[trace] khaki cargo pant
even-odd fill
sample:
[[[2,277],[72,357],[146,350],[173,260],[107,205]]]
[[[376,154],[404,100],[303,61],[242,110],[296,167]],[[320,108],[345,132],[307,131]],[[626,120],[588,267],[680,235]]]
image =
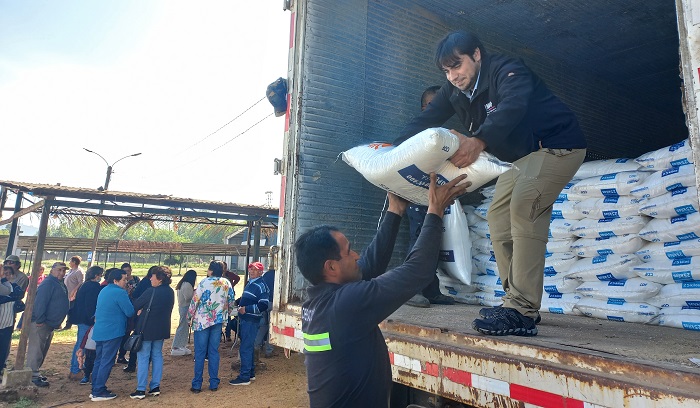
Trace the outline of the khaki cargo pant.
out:
[[[553,204],[562,190],[575,174],[585,158],[586,149],[575,149],[571,150],[542,148],[513,163],[513,168],[500,176],[496,185],[495,195],[487,216],[496,260],[502,285],[506,293],[503,306],[515,309],[524,315],[533,318],[537,316],[542,297],[546,246]]]

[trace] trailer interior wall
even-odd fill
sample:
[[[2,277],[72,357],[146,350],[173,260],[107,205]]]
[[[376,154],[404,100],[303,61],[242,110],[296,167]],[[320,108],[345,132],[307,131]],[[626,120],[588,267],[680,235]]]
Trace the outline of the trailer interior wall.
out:
[[[339,2],[306,0],[299,18],[303,18],[303,49],[299,50],[301,71],[294,80],[301,81],[300,110],[292,115],[299,120],[296,183],[294,187],[297,198],[294,231],[285,238],[292,239],[312,225],[323,223],[336,225],[344,231],[355,248],[365,248],[375,231],[385,195],[336,157],[339,153],[362,143],[393,140],[404,124],[419,111],[419,99],[424,87],[444,83],[444,77],[433,64],[434,46],[447,31],[466,28],[478,34],[488,49],[521,57],[577,115],[589,142],[589,159],[631,157],[677,142],[688,136],[682,108],[675,4],[670,1],[647,0],[634,2],[612,2],[608,0],[569,2],[502,0],[350,0]],[[293,281],[292,298],[303,298],[304,279],[297,275]],[[395,252],[396,263],[404,256],[405,241],[401,241]]]

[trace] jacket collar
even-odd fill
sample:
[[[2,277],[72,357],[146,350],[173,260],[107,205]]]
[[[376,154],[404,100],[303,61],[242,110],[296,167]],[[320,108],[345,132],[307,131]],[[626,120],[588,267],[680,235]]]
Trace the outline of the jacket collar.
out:
[[[307,293],[311,299],[315,298],[327,292],[335,291],[343,285],[332,283],[324,282],[319,284],[311,286],[307,288]]]

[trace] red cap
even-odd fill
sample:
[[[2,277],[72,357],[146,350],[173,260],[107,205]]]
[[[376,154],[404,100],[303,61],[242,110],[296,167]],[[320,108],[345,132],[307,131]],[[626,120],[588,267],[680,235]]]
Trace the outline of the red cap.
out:
[[[249,263],[248,269],[252,268],[257,270],[259,271],[263,271],[264,269],[264,267],[262,263],[258,262],[254,262],[250,264]]]

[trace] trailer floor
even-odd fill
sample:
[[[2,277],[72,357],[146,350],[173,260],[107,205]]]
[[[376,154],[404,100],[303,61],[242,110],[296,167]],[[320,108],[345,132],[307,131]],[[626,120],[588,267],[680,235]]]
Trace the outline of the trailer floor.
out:
[[[443,305],[433,305],[429,308],[418,308],[404,305],[388,318],[389,321],[461,333],[473,336],[487,337],[516,343],[557,348],[573,349],[582,353],[602,354],[629,361],[650,364],[659,363],[676,367],[685,371],[700,374],[700,367],[689,359],[700,358],[700,332],[659,326],[603,320],[585,317],[543,313],[541,322],[538,326],[538,335],[534,337],[504,336],[500,337],[482,335],[471,328],[472,321],[478,317],[478,312],[483,306],[456,304],[447,306]]]

